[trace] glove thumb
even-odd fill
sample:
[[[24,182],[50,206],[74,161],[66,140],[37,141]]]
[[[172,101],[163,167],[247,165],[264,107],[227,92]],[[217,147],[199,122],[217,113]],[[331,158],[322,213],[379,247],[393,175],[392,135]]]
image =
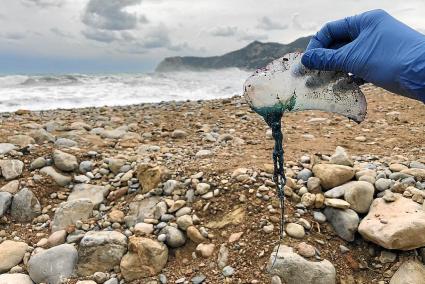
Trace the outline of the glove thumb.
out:
[[[310,69],[314,69],[328,71],[342,71],[342,60],[339,60],[337,54],[337,50],[333,49],[319,48],[314,48],[306,51],[301,59],[302,64],[306,67]]]

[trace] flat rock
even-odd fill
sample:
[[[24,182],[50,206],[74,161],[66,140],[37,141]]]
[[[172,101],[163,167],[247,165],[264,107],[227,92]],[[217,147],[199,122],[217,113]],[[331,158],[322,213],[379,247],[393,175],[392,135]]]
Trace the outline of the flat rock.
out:
[[[419,168],[409,168],[411,169],[406,169],[401,171],[401,173],[409,175],[414,176],[416,180],[421,181],[425,181],[425,169]]]
[[[350,207],[350,204],[346,201],[341,199],[331,198],[326,198],[324,202],[325,205],[329,207],[337,208],[342,209],[346,209]]]
[[[75,147],[79,144],[75,141],[70,139],[64,138],[58,138],[54,143],[57,148],[70,148]]]
[[[9,136],[8,138],[8,142],[12,144],[17,145],[22,148],[27,146],[30,145],[35,144],[35,140],[30,136],[26,135],[15,135],[13,136]]]
[[[31,190],[24,188],[18,192],[14,197],[12,201],[11,210],[11,214],[12,218],[19,222],[30,222],[36,217],[41,214],[41,206],[38,200]]]
[[[364,181],[354,181],[350,182],[346,189],[345,188],[344,199],[350,204],[350,208],[359,213],[367,213],[371,204],[372,203],[375,189],[371,183]]]
[[[73,190],[69,196],[67,201],[71,201],[81,199],[89,199],[93,204],[96,209],[101,203],[104,203],[106,197],[109,192],[107,188],[103,186],[94,185],[88,184],[79,184],[74,186]]]
[[[22,260],[28,247],[27,243],[7,240],[0,244],[0,273],[4,273],[8,271],[13,267],[19,264]]]
[[[59,169],[66,172],[71,172],[77,169],[79,165],[78,162],[77,158],[73,155],[63,152],[59,150],[55,150],[53,153],[53,158],[55,166]]]
[[[313,167],[313,171],[314,175],[320,179],[322,187],[326,189],[330,189],[343,184],[351,180],[354,176],[354,169],[350,167],[342,165],[326,164],[318,164]]]
[[[114,267],[119,265],[122,258],[127,250],[127,239],[125,235],[115,231],[90,231],[85,234],[80,243],[78,250],[78,255],[77,274],[81,276],[89,276],[99,271],[102,272],[108,272],[114,269]]]
[[[325,192],[324,195],[327,198],[342,198],[344,195],[346,189],[353,181],[351,181],[347,183],[333,188]]]
[[[31,257],[28,263],[28,271],[32,280],[37,283],[42,283],[57,284],[62,283],[61,279],[66,279],[71,276],[78,259],[78,253],[74,246],[69,244],[64,244],[51,248],[36,254]]]
[[[331,224],[338,236],[347,241],[353,241],[356,232],[358,227],[359,221],[359,217],[355,211],[350,209],[340,209],[329,207],[324,209],[324,213],[327,219]]]
[[[425,210],[423,206],[399,194],[394,194],[396,198],[393,202],[388,202],[381,198],[378,198],[373,201],[368,214],[361,222],[359,228],[359,232],[364,239],[375,243],[387,249],[409,250],[425,246]]]
[[[7,192],[13,195],[18,192],[20,183],[19,180],[15,180],[11,181],[2,187],[0,188],[0,192]]]
[[[267,269],[271,275],[277,275],[286,283],[321,284],[336,284],[336,271],[332,263],[327,260],[323,260],[319,262],[309,261],[304,258],[293,251],[293,248],[283,245],[282,245],[277,253],[276,252],[272,253]],[[277,258],[275,262],[275,257]]]
[[[24,164],[22,161],[18,160],[0,160],[0,168],[1,176],[3,176],[7,181],[12,180],[22,175]]]
[[[402,264],[393,276],[390,281],[390,284],[421,284],[425,283],[425,266],[421,263],[417,261],[412,260],[408,260]]]
[[[139,201],[134,201],[129,204],[129,211],[128,215],[124,219],[128,227],[134,226],[136,224],[142,222],[146,219],[158,219],[166,212],[162,212],[160,207],[156,205],[161,201],[159,197],[154,196],[143,199]]]
[[[51,177],[58,185],[62,186],[66,186],[70,184],[72,180],[73,179],[69,176],[67,176],[57,172],[53,167],[49,166],[41,169],[40,172],[41,173]]]
[[[231,224],[236,225],[240,224],[244,220],[246,212],[244,208],[240,207],[231,212],[227,214],[223,217],[216,221],[212,221],[206,224],[205,227],[212,229],[221,229]]]
[[[0,143],[0,155],[4,155],[7,154],[13,150],[17,149],[15,148],[17,147],[13,144],[7,143]]]
[[[91,216],[94,205],[89,199],[77,199],[61,203],[56,210],[52,223],[52,232],[54,232],[65,229],[70,225],[74,225],[78,220],[85,221]]]
[[[17,273],[13,273],[15,274],[1,274],[0,277],[0,284],[33,284],[33,282],[29,276],[25,274]]]
[[[120,265],[122,275],[126,281],[131,281],[157,275],[165,266],[168,260],[168,249],[166,245],[155,240],[137,237],[131,237],[129,241],[128,252],[122,259]]]

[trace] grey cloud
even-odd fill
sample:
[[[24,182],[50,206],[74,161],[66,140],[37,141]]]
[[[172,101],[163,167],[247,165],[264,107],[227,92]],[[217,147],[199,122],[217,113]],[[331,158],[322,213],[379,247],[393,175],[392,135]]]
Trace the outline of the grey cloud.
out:
[[[0,38],[11,40],[20,40],[26,37],[27,36],[23,33],[17,32],[8,32],[0,34]]]
[[[142,0],[90,0],[87,4],[82,19],[83,23],[92,28],[107,30],[129,30],[137,27],[139,21],[145,22],[148,20],[144,17],[139,17],[135,14],[125,11],[125,8],[136,5],[141,3]]]
[[[58,28],[54,27],[55,28],[51,28],[50,31],[54,34],[60,37],[67,38],[74,38],[74,36],[73,35]]]
[[[252,34],[246,33],[240,37],[239,38],[240,41],[254,41],[256,40],[261,41],[268,40],[268,35],[264,34]]]
[[[259,20],[259,24],[258,22],[257,28],[265,30],[283,30],[288,28],[288,25],[280,23],[281,22],[275,21],[266,16],[265,16],[260,19]]]
[[[114,31],[101,30],[93,29],[87,29],[82,31],[83,35],[88,39],[105,43],[110,43],[118,39]]]
[[[209,30],[209,34],[219,37],[229,37],[237,35],[238,29],[237,27],[225,26],[217,26],[219,27],[215,27]]]
[[[292,24],[293,27],[299,30],[312,31],[317,30],[320,26],[315,22],[308,21],[304,21],[300,20],[300,16],[298,13],[294,13],[291,20]]]
[[[65,0],[21,0],[22,3],[27,4],[34,5],[45,8],[46,7],[59,7],[63,5],[64,1]]]

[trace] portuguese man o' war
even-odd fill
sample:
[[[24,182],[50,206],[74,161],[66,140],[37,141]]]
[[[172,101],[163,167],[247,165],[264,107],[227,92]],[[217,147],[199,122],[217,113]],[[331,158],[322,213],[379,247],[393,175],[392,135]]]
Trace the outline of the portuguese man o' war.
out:
[[[268,125],[272,130],[272,135],[275,141],[273,153],[274,170],[273,179],[276,185],[277,194],[280,200],[281,214],[280,237],[282,241],[284,222],[284,187],[286,183],[284,168],[283,136],[281,129],[281,119],[284,113],[307,110],[317,110],[339,114],[359,123],[365,119],[367,105],[365,97],[359,87],[349,75],[342,72],[310,70],[304,67],[301,62],[302,53],[289,53],[283,57],[275,60],[264,68],[259,69],[247,79],[244,85],[244,96],[252,109],[263,117]]]

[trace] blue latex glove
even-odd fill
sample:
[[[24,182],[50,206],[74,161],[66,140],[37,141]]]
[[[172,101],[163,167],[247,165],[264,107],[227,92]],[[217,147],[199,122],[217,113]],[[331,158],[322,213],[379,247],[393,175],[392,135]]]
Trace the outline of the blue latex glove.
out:
[[[311,69],[342,71],[352,74],[376,85],[398,94],[419,100],[425,103],[425,36],[397,20],[382,10],[373,10],[364,13],[326,24],[311,40],[302,59],[302,64]]]

